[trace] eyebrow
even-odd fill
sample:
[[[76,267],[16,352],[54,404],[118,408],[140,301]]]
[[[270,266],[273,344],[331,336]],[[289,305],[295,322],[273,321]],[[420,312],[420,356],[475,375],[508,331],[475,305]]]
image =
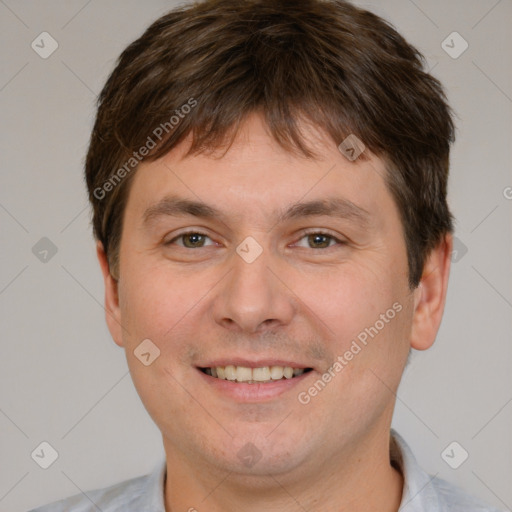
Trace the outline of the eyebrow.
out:
[[[285,210],[278,210],[273,212],[279,223],[294,219],[316,216],[328,216],[351,220],[364,227],[368,226],[370,218],[370,213],[361,207],[346,199],[337,197],[329,197],[324,199],[292,204]],[[228,216],[216,208],[201,201],[190,200],[174,196],[166,196],[155,204],[147,208],[143,215],[143,224],[147,224],[156,219],[163,216],[181,217],[186,215],[206,219],[218,219],[225,223]]]

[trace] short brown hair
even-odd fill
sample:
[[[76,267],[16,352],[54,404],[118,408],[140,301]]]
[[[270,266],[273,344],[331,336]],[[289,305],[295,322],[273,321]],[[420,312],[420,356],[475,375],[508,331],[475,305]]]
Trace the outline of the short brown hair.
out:
[[[108,256],[111,274],[117,276],[122,220],[131,182],[142,153],[147,162],[161,157],[191,133],[193,139],[188,155],[214,149],[232,142],[242,121],[252,112],[261,112],[272,135],[282,147],[310,158],[315,156],[299,129],[299,121],[306,120],[321,128],[339,145],[350,133],[356,135],[370,151],[386,162],[388,186],[399,209],[404,229],[408,258],[410,287],[418,286],[428,254],[452,228],[452,217],[446,201],[450,144],[455,139],[452,113],[441,84],[423,69],[424,57],[400,36],[391,25],[376,15],[341,0],[207,0],[175,9],[157,20],[135,41],[124,50],[99,97],[97,115],[86,160],[85,174],[93,210],[94,236],[101,241]],[[153,136],[158,126],[163,128],[159,137]],[[172,116],[179,120],[176,124],[170,122]]]

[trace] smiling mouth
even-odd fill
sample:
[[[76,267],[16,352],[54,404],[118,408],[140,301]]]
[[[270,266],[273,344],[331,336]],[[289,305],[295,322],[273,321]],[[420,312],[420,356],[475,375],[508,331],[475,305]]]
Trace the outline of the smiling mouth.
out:
[[[228,365],[226,366],[219,366],[215,367],[199,368],[205,374],[218,379],[250,384],[264,384],[286,379],[291,379],[299,376],[312,370],[312,368],[294,368],[287,366],[268,366],[256,368],[252,368],[240,366]]]

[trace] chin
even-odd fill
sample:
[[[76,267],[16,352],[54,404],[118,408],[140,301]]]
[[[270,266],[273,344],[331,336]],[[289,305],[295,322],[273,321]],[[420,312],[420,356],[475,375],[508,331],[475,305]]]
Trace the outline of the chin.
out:
[[[218,466],[227,471],[246,476],[264,476],[284,474],[303,464],[309,458],[304,445],[306,436],[302,436],[298,432],[294,434],[283,430],[279,436],[272,434],[272,428],[261,425],[261,428],[251,428],[243,435],[239,429],[231,441],[223,445],[222,454],[213,453],[213,464]],[[214,453],[216,449],[212,447]]]

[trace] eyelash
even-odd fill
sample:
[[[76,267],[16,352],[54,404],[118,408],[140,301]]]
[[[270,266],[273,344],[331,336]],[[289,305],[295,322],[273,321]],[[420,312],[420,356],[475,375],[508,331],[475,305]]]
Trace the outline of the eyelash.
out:
[[[321,235],[326,237],[336,242],[340,245],[344,245],[347,243],[345,241],[341,240],[328,232],[315,230],[303,232],[299,240],[311,235]],[[180,234],[168,241],[163,244],[167,246],[171,245],[177,240],[181,239],[188,235],[195,234],[206,237],[210,238],[208,234],[197,230],[192,230]],[[329,246],[325,248],[319,248],[324,250],[333,248],[335,246]],[[182,246],[182,248],[187,249],[193,249],[195,248],[190,248]],[[194,249],[200,249],[204,247],[198,247]]]

